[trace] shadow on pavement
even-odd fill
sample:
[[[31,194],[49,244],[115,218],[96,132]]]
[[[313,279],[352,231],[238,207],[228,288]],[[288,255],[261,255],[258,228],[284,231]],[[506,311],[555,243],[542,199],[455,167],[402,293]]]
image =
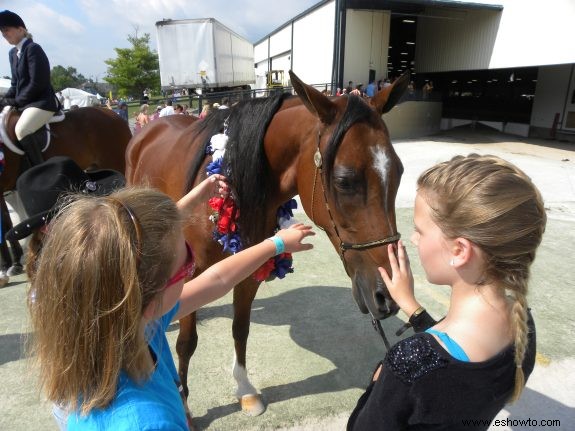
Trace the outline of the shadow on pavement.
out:
[[[573,426],[573,419],[575,416],[575,409],[549,397],[529,388],[525,388],[520,398],[516,404],[506,406],[505,411],[509,412],[509,416],[507,419],[507,425],[511,430],[518,431],[525,431],[532,430],[537,427],[545,427],[545,429],[566,429]],[[545,424],[540,423],[544,420]]]
[[[26,357],[25,350],[25,341],[28,335],[26,334],[18,334],[8,334],[0,335],[0,365],[2,365],[13,361],[17,361]]]
[[[280,385],[260,388],[267,405],[312,394],[340,392],[352,388],[365,388],[376,365],[385,355],[385,348],[381,339],[372,327],[370,318],[361,314],[351,296],[350,289],[331,286],[308,286],[287,291],[276,296],[254,300],[252,310],[251,322],[263,325],[278,326],[289,326],[290,338],[299,346],[330,361],[335,367],[326,372],[310,369],[307,378]],[[237,402],[209,409],[206,415],[194,419],[201,430],[205,428],[215,419],[237,412],[239,408]],[[199,322],[221,317],[231,317],[233,313],[231,304],[204,308],[198,312]],[[382,323],[392,345],[396,342],[395,332],[404,322],[393,316]],[[306,363],[296,364],[285,363],[278,367],[278,374],[284,366],[292,366],[307,367]],[[172,325],[171,330],[177,329],[177,325]],[[411,331],[404,335],[410,335]]]

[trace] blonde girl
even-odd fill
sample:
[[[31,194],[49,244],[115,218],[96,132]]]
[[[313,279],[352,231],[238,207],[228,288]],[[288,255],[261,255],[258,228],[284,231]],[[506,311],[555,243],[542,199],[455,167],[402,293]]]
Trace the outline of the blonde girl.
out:
[[[488,429],[490,422],[507,402],[516,401],[535,364],[535,326],[528,310],[526,299],[530,269],[545,229],[546,215],[540,193],[528,177],[514,165],[494,156],[471,155],[465,157],[459,156],[428,169],[418,179],[414,215],[415,231],[411,239],[417,248],[421,263],[429,283],[451,286],[451,298],[447,315],[439,322],[434,321],[414,296],[412,275],[408,258],[402,243],[388,248],[392,274],[380,268],[381,275],[392,296],[418,333],[396,344],[378,367],[366,392],[360,399],[348,423],[349,430],[425,429],[430,430],[465,429],[465,420],[480,420],[482,424],[473,429]]]
[[[168,323],[182,317],[225,294],[277,252],[278,244],[283,244],[286,251],[296,252],[312,248],[311,244],[302,244],[302,240],[313,233],[309,226],[298,225],[278,232],[274,240],[266,240],[218,263],[190,281],[195,265],[193,252],[182,236],[182,228],[196,203],[205,201],[216,187],[226,185],[211,176],[175,204],[165,195],[154,190],[133,188],[116,192],[107,197],[77,197],[63,207],[50,224],[38,262],[32,286],[34,297],[29,306],[35,334],[34,345],[42,385],[48,399],[68,409],[67,430],[121,429],[188,430],[185,409],[177,388],[177,374],[165,334]]]
[[[211,106],[209,103],[205,103],[199,116],[200,120],[208,116],[207,115],[211,112]]]
[[[135,133],[139,132],[142,128],[149,124],[150,119],[148,114],[149,106],[148,104],[142,104],[140,108],[139,112],[136,117],[135,129]]]

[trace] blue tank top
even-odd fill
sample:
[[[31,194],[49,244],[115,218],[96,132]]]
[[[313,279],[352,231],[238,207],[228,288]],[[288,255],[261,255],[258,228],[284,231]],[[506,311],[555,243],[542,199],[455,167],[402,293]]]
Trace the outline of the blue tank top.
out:
[[[451,339],[447,333],[438,331],[430,328],[425,331],[425,332],[436,335],[438,336],[445,346],[450,354],[456,359],[465,362],[469,362],[469,358],[462,348],[452,339]]]

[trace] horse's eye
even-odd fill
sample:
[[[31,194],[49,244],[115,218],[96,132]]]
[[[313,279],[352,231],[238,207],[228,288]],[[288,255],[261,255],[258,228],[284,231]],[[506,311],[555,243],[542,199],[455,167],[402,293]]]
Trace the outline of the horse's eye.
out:
[[[347,176],[336,176],[334,179],[334,185],[337,190],[343,193],[354,193],[357,188],[357,181],[355,178]]]

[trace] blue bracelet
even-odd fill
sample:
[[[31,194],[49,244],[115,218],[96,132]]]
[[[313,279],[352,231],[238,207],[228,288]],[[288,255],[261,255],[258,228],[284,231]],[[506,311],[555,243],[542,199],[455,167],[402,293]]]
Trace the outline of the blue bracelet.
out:
[[[276,235],[269,238],[267,239],[274,243],[276,251],[275,250],[275,255],[279,255],[285,251],[285,246],[284,242],[281,237],[280,237]]]

